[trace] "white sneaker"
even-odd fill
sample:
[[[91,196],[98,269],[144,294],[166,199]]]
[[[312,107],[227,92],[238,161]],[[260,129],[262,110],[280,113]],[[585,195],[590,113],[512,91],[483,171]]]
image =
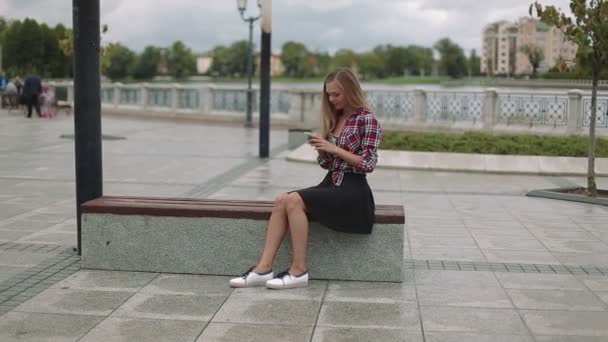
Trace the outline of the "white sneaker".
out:
[[[231,279],[229,283],[231,287],[239,288],[243,288],[257,286],[263,286],[266,282],[266,281],[270,280],[274,277],[274,273],[271,271],[263,274],[259,274],[253,271],[255,266],[250,268],[247,272],[244,273],[239,277]]]
[[[267,281],[265,286],[270,289],[286,289],[291,288],[306,287],[308,284],[308,279],[309,277],[307,272],[299,276],[295,276],[288,273],[288,270],[280,273],[273,279]]]

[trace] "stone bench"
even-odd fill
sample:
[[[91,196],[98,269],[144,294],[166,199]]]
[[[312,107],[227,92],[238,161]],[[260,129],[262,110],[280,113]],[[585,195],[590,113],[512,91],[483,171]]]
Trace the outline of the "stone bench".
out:
[[[264,243],[267,221],[270,216],[273,203],[265,201],[246,201],[166,198],[118,197],[106,196],[84,203],[81,208],[82,267],[90,269],[222,275],[234,275],[246,270],[256,262],[260,255]],[[404,234],[404,212],[401,206],[377,205],[375,223],[372,235],[362,235],[339,233],[326,228],[315,222],[310,223],[308,262],[311,278],[319,279],[402,282]],[[280,249],[274,269],[279,272],[289,265],[289,242]]]

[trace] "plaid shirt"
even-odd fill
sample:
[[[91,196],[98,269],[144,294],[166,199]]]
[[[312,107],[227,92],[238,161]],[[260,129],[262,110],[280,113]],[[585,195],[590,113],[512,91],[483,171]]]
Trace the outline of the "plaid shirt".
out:
[[[342,182],[345,172],[360,173],[372,173],[377,162],[377,150],[381,140],[381,128],[376,118],[374,113],[361,108],[354,113],[347,119],[343,129],[339,137],[337,137],[336,145],[341,148],[362,157],[361,163],[355,167],[335,155],[327,153],[320,153],[317,159],[320,166],[325,169],[332,171],[332,181],[335,186],[340,186]]]

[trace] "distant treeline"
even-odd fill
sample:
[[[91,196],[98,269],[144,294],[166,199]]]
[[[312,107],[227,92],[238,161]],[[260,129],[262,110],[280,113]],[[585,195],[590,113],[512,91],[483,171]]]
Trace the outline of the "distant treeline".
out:
[[[375,79],[391,77],[425,75],[438,75],[456,78],[479,74],[479,58],[473,49],[467,56],[460,46],[447,38],[443,38],[430,47],[411,45],[407,46],[379,45],[369,51],[360,53],[347,49],[341,49],[331,56],[328,52],[311,51],[302,43],[293,41],[287,42],[281,47],[281,58],[284,68],[284,76],[299,78],[324,76],[329,70],[342,66],[355,68],[363,79]],[[44,77],[63,78],[72,76],[72,31],[60,24],[52,28],[33,19],[17,20],[7,20],[0,17],[0,43],[2,47],[3,67],[9,74],[15,76],[30,73],[37,73]],[[159,75],[169,75],[179,79],[196,74],[196,56],[182,41],[176,41],[169,47],[148,46],[140,54],[119,43],[104,43],[102,34],[102,73],[111,79],[149,79]],[[207,74],[216,77],[241,77],[246,76],[248,41],[242,40],[227,46],[217,46],[203,55],[214,58]],[[438,61],[433,58],[435,50],[440,57]]]

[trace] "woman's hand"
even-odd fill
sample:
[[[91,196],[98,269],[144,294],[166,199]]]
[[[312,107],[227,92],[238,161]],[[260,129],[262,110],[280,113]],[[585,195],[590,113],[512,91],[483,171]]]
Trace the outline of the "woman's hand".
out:
[[[308,141],[309,144],[313,146],[315,150],[327,153],[336,154],[339,148],[335,145],[326,140],[316,136],[312,136]]]

